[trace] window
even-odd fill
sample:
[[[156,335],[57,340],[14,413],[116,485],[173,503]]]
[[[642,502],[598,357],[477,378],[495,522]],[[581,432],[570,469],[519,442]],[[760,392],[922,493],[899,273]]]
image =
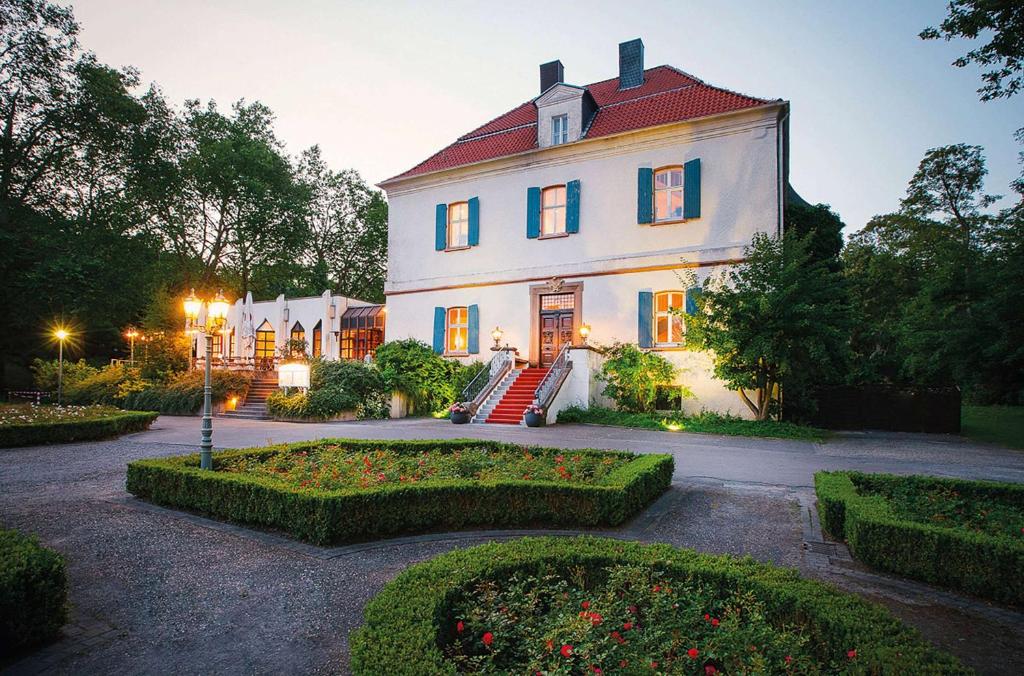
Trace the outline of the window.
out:
[[[462,354],[467,352],[468,346],[468,309],[465,307],[452,307],[447,309],[446,340],[446,353]]]
[[[678,313],[684,306],[684,293],[679,291],[658,292],[655,297],[655,343],[661,345],[672,345],[681,343],[683,338],[683,319]]]
[[[223,358],[223,336],[222,332],[218,332],[213,335],[212,346],[212,354],[214,358]]]
[[[290,340],[295,341],[305,341],[305,334],[304,327],[297,321],[293,326],[290,336]]]
[[[557,145],[567,143],[568,139],[568,115],[560,115],[552,117],[552,145]]]
[[[378,305],[352,307],[346,310],[341,319],[341,330],[339,336],[339,353],[342,359],[351,360],[363,360],[367,354],[374,355],[377,348],[383,342],[385,323],[385,314],[382,306]]]
[[[654,175],[654,189],[655,221],[681,220],[683,216],[683,172],[682,167],[672,167],[657,170]]]
[[[545,188],[542,194],[542,209],[541,236],[565,233],[566,207],[566,189],[564,185]]]
[[[315,358],[320,356],[322,351],[322,320],[315,325],[312,334],[312,356]]]
[[[269,322],[265,320],[256,331],[255,356],[256,359],[273,359],[275,355],[275,333]]]
[[[469,246],[468,202],[462,202],[448,205],[448,224],[447,231],[449,248],[459,248]]]

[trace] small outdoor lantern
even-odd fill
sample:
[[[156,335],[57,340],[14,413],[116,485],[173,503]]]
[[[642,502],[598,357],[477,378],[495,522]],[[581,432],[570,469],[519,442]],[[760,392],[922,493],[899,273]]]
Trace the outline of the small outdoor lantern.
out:
[[[212,326],[210,328],[215,330],[222,325],[226,321],[229,309],[229,303],[220,290],[218,290],[217,295],[208,303],[208,320]]]
[[[500,349],[500,342],[503,335],[502,329],[498,325],[491,331],[491,336],[494,341],[494,346],[492,349],[496,350]]]
[[[580,336],[584,345],[587,343],[587,339],[591,332],[591,326],[588,324],[582,324],[579,329]]]
[[[201,310],[202,303],[198,297],[196,297],[193,287],[188,297],[185,298],[183,302],[183,306],[186,319],[192,322],[197,321]]]

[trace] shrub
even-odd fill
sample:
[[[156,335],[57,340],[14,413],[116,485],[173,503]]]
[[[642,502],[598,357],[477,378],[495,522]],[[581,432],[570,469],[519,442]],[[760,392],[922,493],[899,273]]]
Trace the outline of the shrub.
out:
[[[599,526],[620,524],[668,488],[674,467],[671,456],[615,453],[615,457],[631,458],[598,483],[571,483],[559,480],[472,479],[444,477],[417,482],[389,483],[374,487],[332,490],[290,485],[277,478],[223,470],[227,463],[262,463],[285,450],[297,455],[318,453],[328,446],[366,455],[381,449],[412,457],[427,453],[453,454],[468,449],[488,449],[495,452],[559,453],[558,449],[524,449],[516,445],[474,440],[434,441],[394,441],[324,440],[313,442],[216,453],[213,471],[200,471],[198,455],[135,461],[128,466],[127,489],[139,497],[163,505],[193,510],[234,521],[282,530],[298,538],[321,544],[380,538],[401,533],[463,528],[471,526],[514,527],[537,525]],[[613,457],[606,451],[572,451],[571,453]]]
[[[1015,514],[1014,526],[1018,529],[1024,510],[1024,485],[915,476],[905,477],[854,472],[819,472],[814,477],[822,528],[833,537],[846,540],[853,555],[866,564],[879,569],[1011,604],[1024,604],[1024,580],[1019,573],[1024,567],[1024,540],[1020,533],[990,532],[969,529],[961,519],[931,518],[916,514],[909,500],[922,498],[933,503],[934,515],[942,514],[941,498],[928,497],[935,492],[951,492],[961,504],[953,506],[953,512],[990,511],[992,502]]]
[[[110,411],[88,417],[70,417],[65,420],[50,420],[0,425],[0,447],[10,447],[104,439],[147,429],[158,416],[157,412],[119,411],[115,409]]]
[[[603,394],[613,399],[620,410],[631,412],[649,412],[654,410],[659,388],[671,384],[677,373],[676,368],[662,356],[655,353],[640,350],[636,345],[625,343],[616,343],[604,351],[607,358],[602,366],[600,376],[606,383]]]
[[[84,405],[94,404],[121,405],[128,394],[139,391],[145,388],[139,369],[121,365],[108,365],[64,387],[64,397],[67,402]]]
[[[458,398],[459,394],[484,365],[478,362],[464,366],[458,361],[444,358],[434,353],[430,346],[414,338],[384,343],[376,351],[375,358],[387,388],[401,393],[410,399],[413,412],[419,414],[443,411]]]
[[[205,375],[203,371],[198,369],[180,373],[172,377],[166,384],[149,386],[129,394],[120,402],[125,408],[136,410],[155,410],[165,414],[188,415],[198,412],[202,407],[204,395]],[[250,373],[221,369],[213,369],[211,373],[212,396],[213,404],[221,403],[233,395],[243,400],[249,388],[252,377]]]
[[[331,361],[316,359],[311,363],[310,386],[308,392],[274,392],[267,400],[267,410],[273,417],[311,419],[327,419],[346,411],[354,411],[359,418],[376,418],[387,417],[388,401],[383,377],[376,367],[357,361]]]
[[[58,373],[60,369],[60,360],[46,360],[35,358],[30,368],[33,374],[33,380],[35,388],[42,391],[56,391],[58,387]],[[63,387],[67,388],[99,372],[99,369],[89,365],[83,358],[77,361],[65,360],[63,366]]]
[[[64,560],[62,556],[40,545],[35,537],[22,535],[12,530],[0,530],[0,657],[39,645],[55,637],[67,618],[67,581]]]
[[[777,629],[792,628],[802,634],[805,650],[826,672],[945,674],[969,673],[955,659],[933,648],[914,630],[903,625],[885,609],[825,585],[800,578],[796,571],[727,556],[715,556],[667,546],[585,537],[570,538],[526,538],[453,551],[407,569],[372,598],[364,613],[364,625],[351,636],[351,668],[354,674],[457,674],[457,665],[444,654],[459,637],[456,605],[474,585],[525,576],[565,579],[579,587],[578,581],[606,582],[608,567],[624,566],[692,584],[719,599],[742,596],[753,599],[762,608],[768,622]],[[494,651],[515,652],[517,647],[499,643],[503,636],[515,631],[515,618],[509,618],[492,630]],[[586,655],[570,653],[559,665],[576,674],[592,669]],[[786,672],[784,659],[761,664],[751,672]],[[482,646],[481,628],[465,621],[462,630],[478,632],[468,639]],[[701,660],[685,673],[703,673],[704,659],[716,654],[697,651]],[[538,643],[551,638],[553,651],[561,655],[559,636],[535,636]],[[587,613],[577,630],[582,633],[593,629],[593,619]],[[642,632],[658,632],[663,628],[643,623]],[[603,668],[611,673],[623,667],[605,664]],[[513,671],[523,673],[527,664],[517,664]],[[601,628],[609,644],[615,638]],[[678,652],[684,656],[689,646],[680,646]],[[547,612],[541,605],[532,612]]]

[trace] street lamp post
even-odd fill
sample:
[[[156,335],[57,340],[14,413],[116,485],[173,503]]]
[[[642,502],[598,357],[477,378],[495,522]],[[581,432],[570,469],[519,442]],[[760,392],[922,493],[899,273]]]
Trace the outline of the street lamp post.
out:
[[[54,331],[54,337],[59,341],[59,359],[58,382],[57,404],[60,405],[62,400],[62,385],[63,363],[63,349],[64,341],[68,338],[69,334],[66,330],[61,328]]]
[[[135,339],[140,335],[138,331],[133,328],[129,328],[125,335],[130,341],[130,363],[134,366],[134,351]]]
[[[211,301],[205,302],[196,297],[193,289],[183,303],[185,314],[189,327],[194,330],[202,330],[205,338],[204,397],[200,450],[200,469],[212,470],[212,370],[213,334],[221,328],[226,320],[229,304],[220,291]],[[205,304],[206,314],[204,324],[198,324],[200,312]]]

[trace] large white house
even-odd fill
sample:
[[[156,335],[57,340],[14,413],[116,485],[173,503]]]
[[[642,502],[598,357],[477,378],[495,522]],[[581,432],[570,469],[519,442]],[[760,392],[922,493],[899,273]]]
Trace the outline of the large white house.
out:
[[[669,65],[644,69],[644,46],[639,39],[619,44],[619,77],[583,86],[566,83],[559,60],[540,66],[540,95],[473,130],[409,170],[380,184],[389,198],[389,259],[386,289],[388,313],[386,340],[414,337],[430,343],[438,353],[462,360],[490,360],[493,329],[501,327],[500,344],[517,348],[520,361],[496,375],[490,391],[475,403],[476,420],[517,423],[522,415],[525,384],[545,383],[537,398],[549,408],[549,421],[564,405],[602,402],[594,375],[601,357],[584,346],[581,328],[589,328],[589,343],[630,342],[661,353],[682,368],[680,379],[696,394],[683,407],[749,415],[737,395],[712,376],[709,355],[686,349],[681,320],[668,310],[687,307],[688,290],[679,274],[689,269],[699,281],[740,260],[755,232],[780,232],[787,181],[787,101],[757,98],[716,87]]]

